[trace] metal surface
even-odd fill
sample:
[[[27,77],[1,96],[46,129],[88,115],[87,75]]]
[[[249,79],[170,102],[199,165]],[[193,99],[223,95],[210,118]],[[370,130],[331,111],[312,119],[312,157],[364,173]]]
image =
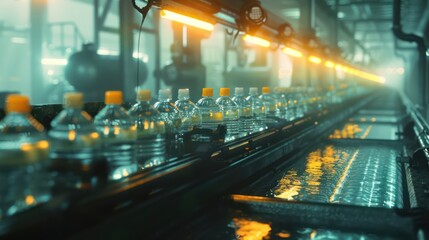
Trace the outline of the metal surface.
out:
[[[297,201],[347,204],[371,207],[401,208],[403,204],[403,197],[401,164],[397,162],[397,158],[402,152],[402,142],[397,133],[401,128],[397,120],[400,113],[394,109],[398,107],[395,103],[399,97],[391,98],[391,108],[387,108],[384,112],[374,115],[379,106],[378,99],[351,118],[339,128],[331,132],[327,138],[301,154],[291,159],[283,159],[294,163],[277,169],[274,175],[267,174],[263,180],[258,180],[242,192],[246,194],[265,196]],[[380,115],[383,121],[379,122]]]
[[[372,207],[385,207],[389,208],[402,206],[401,176],[396,158],[398,154],[398,145],[374,144],[368,144],[357,142],[342,143],[337,141],[322,144],[308,152],[305,157],[296,159],[294,164],[288,167],[285,171],[281,171],[270,180],[264,180],[263,186],[256,186],[251,190],[243,193],[280,198],[290,200],[329,203],[338,203]]]

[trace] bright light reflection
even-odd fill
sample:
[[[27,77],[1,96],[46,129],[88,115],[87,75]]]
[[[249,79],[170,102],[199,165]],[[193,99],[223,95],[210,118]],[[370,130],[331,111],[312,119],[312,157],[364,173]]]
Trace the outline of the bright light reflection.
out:
[[[210,23],[197,19],[190,17],[177,13],[167,10],[161,10],[160,15],[164,18],[178,22],[191,26],[192,26],[205,30],[209,31],[213,31],[214,29],[214,25]]]
[[[291,48],[285,47],[284,49],[283,47],[283,52],[288,55],[295,57],[300,58],[303,56],[302,52],[299,51]]]
[[[308,60],[313,63],[318,64],[320,64],[322,60],[319,58],[314,56],[310,56]]]
[[[243,36],[243,38],[244,40],[250,43],[264,47],[270,47],[271,43],[268,41],[264,39],[257,37],[251,36],[247,34]]]

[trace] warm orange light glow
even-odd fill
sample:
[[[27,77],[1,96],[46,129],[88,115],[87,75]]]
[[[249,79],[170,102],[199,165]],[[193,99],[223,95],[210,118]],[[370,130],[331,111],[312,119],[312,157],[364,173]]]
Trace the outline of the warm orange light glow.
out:
[[[257,37],[251,36],[247,34],[243,36],[243,38],[244,40],[250,43],[264,47],[270,47],[271,43],[268,41],[264,39]]]
[[[310,56],[308,60],[313,63],[318,64],[320,64],[322,60],[319,58],[314,56]]]
[[[271,229],[271,227],[269,223],[264,223],[250,220],[242,218],[233,218],[233,225],[236,230],[236,236],[240,239],[250,240],[253,239],[267,239],[270,233]]]
[[[352,75],[354,75],[361,78],[372,81],[384,84],[385,83],[385,79],[384,77],[373,74],[356,69],[349,69],[348,72]]]
[[[180,14],[167,10],[161,10],[160,15],[164,18],[178,22],[191,26],[199,28],[205,30],[209,31],[213,31],[214,29],[214,25],[210,23],[197,19],[193,18]]]
[[[284,46],[283,51],[284,53],[293,57],[301,58],[303,56],[302,52],[299,51],[291,48],[285,47]]]
[[[25,203],[28,205],[33,205],[36,201],[34,197],[35,196],[29,195],[28,194],[25,198]]]
[[[329,68],[333,68],[335,65],[334,63],[330,61],[326,61],[325,64],[325,66]]]
[[[342,65],[338,64],[335,66],[335,69],[338,71],[342,71],[343,67]]]

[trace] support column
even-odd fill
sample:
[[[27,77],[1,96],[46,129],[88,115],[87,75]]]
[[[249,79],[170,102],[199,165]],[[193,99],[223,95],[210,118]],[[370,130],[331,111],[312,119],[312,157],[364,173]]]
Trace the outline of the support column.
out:
[[[135,99],[136,95],[134,90],[136,86],[137,81],[135,76],[136,68],[136,63],[133,58],[134,44],[133,25],[134,27],[134,11],[133,6],[131,1],[119,1],[118,4],[119,4],[120,32],[120,71],[123,84],[123,88],[124,94],[126,100],[131,100]],[[143,82],[139,79],[140,84]]]
[[[43,103],[46,99],[43,97],[45,96],[44,91],[45,86],[41,61],[43,52],[43,44],[44,36],[47,24],[47,10],[48,0],[31,0],[30,5],[30,24],[31,28],[30,33],[31,39],[30,48],[30,52],[31,86],[32,91],[31,94],[32,103]]]
[[[315,15],[315,11],[314,6],[315,8],[314,0],[299,0],[300,15],[299,26],[299,31],[303,33],[308,36],[314,35]],[[312,72],[310,69],[310,65],[306,59],[302,59],[305,60],[298,64],[294,64],[294,68],[295,70],[293,76],[292,85],[297,86],[310,86],[312,81]]]

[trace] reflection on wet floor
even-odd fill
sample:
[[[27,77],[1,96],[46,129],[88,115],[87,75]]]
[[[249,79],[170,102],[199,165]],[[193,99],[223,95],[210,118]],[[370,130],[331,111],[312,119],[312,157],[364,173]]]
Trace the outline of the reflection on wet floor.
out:
[[[354,233],[335,230],[317,229],[302,227],[290,227],[286,229],[284,227],[274,223],[258,219],[257,221],[248,217],[234,217],[227,227],[235,230],[235,237],[227,237],[227,231],[224,231],[225,233],[224,239],[258,240],[275,239],[312,239],[316,240],[327,239],[380,239],[380,236],[364,233]]]
[[[402,206],[402,201],[400,197],[402,191],[399,179],[399,167],[396,161],[397,151],[393,147],[380,145],[376,146],[369,146],[365,145],[359,146],[356,144],[348,146],[344,144],[328,144],[316,149],[308,154],[306,158],[293,164],[281,178],[277,182],[276,186],[269,191],[266,195],[291,200],[339,203],[375,207],[385,207],[389,208]]]
[[[365,139],[368,135],[372,129],[374,127],[371,125],[367,125],[365,129],[363,131],[359,125],[360,124],[350,123],[346,123],[342,129],[335,129],[333,133],[329,135],[329,139],[357,139],[355,138],[361,139]]]
[[[242,218],[233,218],[233,220],[231,225],[235,230],[236,228],[236,235],[239,239],[248,240],[261,239],[265,239],[269,236],[271,229],[271,227],[269,223],[263,223]]]
[[[361,118],[359,122],[351,122],[347,123],[341,128],[335,130],[329,135],[329,139],[369,139],[392,140],[398,140],[397,131],[398,133],[398,127],[396,123],[381,123],[377,122],[377,118]]]

